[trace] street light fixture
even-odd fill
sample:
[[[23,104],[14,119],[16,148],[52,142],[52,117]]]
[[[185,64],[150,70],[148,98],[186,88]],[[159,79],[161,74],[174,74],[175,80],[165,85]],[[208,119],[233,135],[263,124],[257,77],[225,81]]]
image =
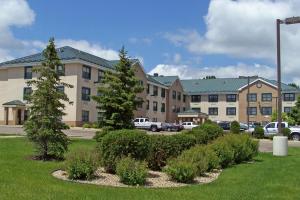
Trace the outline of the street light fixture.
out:
[[[278,124],[278,131],[279,135],[282,135],[282,128],[281,124],[282,120],[282,104],[281,85],[281,60],[280,41],[280,24],[285,24],[287,25],[300,23],[300,17],[291,17],[283,20],[277,19],[276,21],[277,41],[277,83],[278,103],[277,107],[278,111],[277,115],[278,114],[277,118]],[[287,155],[287,138],[285,138],[286,142],[283,142],[282,138],[277,140],[277,137],[273,142],[273,154],[276,155]],[[275,154],[274,150],[276,150]]]

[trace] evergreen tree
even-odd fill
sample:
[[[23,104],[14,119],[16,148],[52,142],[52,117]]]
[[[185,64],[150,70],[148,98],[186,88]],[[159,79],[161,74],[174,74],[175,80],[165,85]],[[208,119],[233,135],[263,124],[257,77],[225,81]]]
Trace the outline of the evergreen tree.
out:
[[[291,113],[289,114],[294,120],[297,125],[300,125],[300,96],[298,96],[296,104],[292,109]]]
[[[91,98],[96,101],[98,105],[98,109],[103,111],[103,119],[99,122],[101,126],[109,126],[115,129],[132,128],[133,111],[136,110],[138,104],[143,103],[136,96],[136,94],[142,92],[143,90],[135,76],[134,69],[131,60],[127,57],[127,53],[123,46],[119,53],[120,60],[116,65],[114,71],[105,71],[104,77],[101,86],[98,87],[98,95]]]
[[[61,130],[70,128],[61,121],[63,115],[65,115],[64,110],[65,106],[63,102],[71,103],[66,94],[58,89],[58,86],[62,86],[72,88],[73,86],[62,82],[58,73],[57,72],[57,67],[62,65],[55,49],[54,39],[51,38],[47,47],[43,52],[44,61],[42,62],[42,66],[33,68],[33,72],[37,73],[37,79],[29,80],[27,84],[34,87],[35,89],[30,97],[29,95],[30,111],[29,118],[25,124],[25,130],[30,141],[35,143],[40,157],[45,160],[52,158],[62,158],[64,153],[67,149],[69,141],[66,135]]]

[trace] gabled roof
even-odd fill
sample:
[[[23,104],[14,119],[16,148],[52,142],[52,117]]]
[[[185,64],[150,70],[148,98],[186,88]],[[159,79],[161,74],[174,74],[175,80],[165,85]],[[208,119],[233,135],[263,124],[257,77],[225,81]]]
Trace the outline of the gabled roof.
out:
[[[152,78],[161,83],[162,83],[167,86],[170,86],[178,79],[180,78],[177,76],[151,76]]]
[[[160,82],[155,79],[154,78],[154,77],[148,74],[146,74],[147,80],[153,83],[167,87],[168,86]]]
[[[219,78],[215,79],[199,79],[181,80],[183,86],[185,91],[189,94],[198,94],[217,93],[238,93],[239,89],[245,86],[247,86],[248,82],[247,78]],[[267,83],[272,86],[276,87],[277,83],[277,81],[258,77],[256,78],[250,78],[250,83],[255,81],[258,80],[262,80],[262,81]],[[287,92],[300,92],[300,91],[293,87],[289,86],[286,84],[282,83],[282,91]]]
[[[73,48],[69,46],[65,46],[57,49],[58,55],[62,61],[77,59],[99,65],[108,68],[113,69],[114,67],[115,62],[112,62],[107,60],[80,50]],[[44,59],[42,53],[38,53],[32,55],[20,58],[5,62],[1,63],[0,62],[0,67],[19,64],[34,63],[42,62]]]
[[[22,106],[22,107],[26,106],[25,103],[21,102],[23,101],[18,100],[15,100],[7,102],[1,105],[6,106]]]

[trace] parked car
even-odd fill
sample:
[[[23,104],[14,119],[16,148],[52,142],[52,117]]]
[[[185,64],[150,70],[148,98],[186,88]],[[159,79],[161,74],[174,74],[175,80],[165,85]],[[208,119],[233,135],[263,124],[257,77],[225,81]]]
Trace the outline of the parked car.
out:
[[[146,118],[137,118],[134,120],[134,124],[135,128],[150,130],[153,132],[156,132],[161,130],[162,128],[162,123],[160,122],[152,122],[148,120],[150,119]]]
[[[185,129],[191,129],[198,126],[198,125],[193,122],[183,122],[182,125],[184,128]]]
[[[229,131],[230,129],[230,122],[218,122],[217,124],[224,130]]]
[[[268,136],[278,134],[278,122],[271,122],[264,126],[264,132],[265,136]],[[289,128],[291,131],[291,138],[294,140],[299,141],[300,139],[300,127],[290,127],[288,123],[286,122],[282,122],[282,128]]]
[[[177,131],[177,132],[182,130],[184,129],[183,125],[172,123],[164,123],[162,126],[162,130],[165,131]]]
[[[249,124],[249,130],[248,128],[248,124],[240,123],[240,127],[241,131],[245,131],[244,132],[252,134],[253,133],[255,129],[255,125],[253,124]]]

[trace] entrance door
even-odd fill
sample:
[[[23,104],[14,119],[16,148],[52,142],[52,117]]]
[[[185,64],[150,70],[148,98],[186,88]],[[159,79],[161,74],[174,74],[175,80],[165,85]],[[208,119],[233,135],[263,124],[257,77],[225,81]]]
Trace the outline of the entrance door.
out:
[[[21,125],[21,118],[22,110],[20,109],[18,109],[17,116],[17,125]]]

